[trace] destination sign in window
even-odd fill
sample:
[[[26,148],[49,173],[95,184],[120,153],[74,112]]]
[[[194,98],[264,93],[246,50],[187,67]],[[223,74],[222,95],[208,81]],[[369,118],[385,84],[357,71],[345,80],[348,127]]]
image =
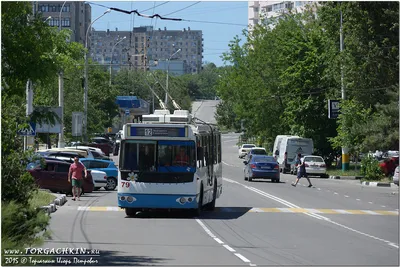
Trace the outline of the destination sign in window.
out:
[[[184,137],[186,136],[185,132],[185,128],[170,128],[150,127],[131,127],[131,131],[130,135],[133,136],[140,136],[153,137],[151,136],[158,137]]]

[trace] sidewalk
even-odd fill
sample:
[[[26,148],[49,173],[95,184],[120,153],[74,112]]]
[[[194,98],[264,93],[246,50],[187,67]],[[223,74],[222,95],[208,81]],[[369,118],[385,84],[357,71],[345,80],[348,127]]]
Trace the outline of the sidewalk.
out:
[[[383,187],[398,187],[397,185],[391,182],[392,183],[384,182],[375,182],[361,181],[361,179],[364,177],[360,176],[329,176],[329,179],[333,179],[348,180],[360,180],[360,182],[362,186],[366,186]]]

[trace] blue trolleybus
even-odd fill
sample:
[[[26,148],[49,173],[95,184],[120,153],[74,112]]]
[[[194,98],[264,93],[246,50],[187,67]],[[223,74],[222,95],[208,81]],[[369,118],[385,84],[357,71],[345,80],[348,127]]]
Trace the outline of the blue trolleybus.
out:
[[[221,134],[217,127],[191,117],[188,110],[175,110],[173,115],[167,110],[155,110],[154,114],[142,116],[142,122],[124,124],[122,133],[119,154],[118,199],[118,207],[125,209],[126,215],[133,216],[139,211],[158,209],[185,209],[193,211],[194,215],[198,216],[202,210],[211,210],[215,208],[216,200],[222,193]]]

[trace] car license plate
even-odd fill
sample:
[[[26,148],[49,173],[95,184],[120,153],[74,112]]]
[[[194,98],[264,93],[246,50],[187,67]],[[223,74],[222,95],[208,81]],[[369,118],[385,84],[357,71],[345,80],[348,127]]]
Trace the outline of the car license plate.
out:
[[[263,166],[260,168],[265,169],[271,169],[271,167],[267,166]]]

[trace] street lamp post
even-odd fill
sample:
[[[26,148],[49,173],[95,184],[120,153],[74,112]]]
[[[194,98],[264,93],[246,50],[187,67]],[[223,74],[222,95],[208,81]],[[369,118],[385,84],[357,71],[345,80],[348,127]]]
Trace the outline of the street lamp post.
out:
[[[166,86],[165,102],[165,106],[167,106],[168,96],[168,90],[169,74],[169,66],[171,58],[175,55],[181,51],[181,49],[179,49],[169,57],[167,65]]]
[[[112,51],[111,59],[110,64],[110,75],[109,84],[111,87],[112,73],[112,68],[113,56],[114,48],[121,42],[125,39],[126,39],[126,36],[125,36],[113,46]]]
[[[60,10],[59,17],[59,31],[61,31],[61,17],[63,8],[67,1],[64,1],[64,2]]]
[[[88,43],[88,34],[91,27],[96,21],[108,13],[112,11],[109,9],[97,18],[89,25],[86,33],[85,44],[85,49],[84,58],[85,62],[84,69],[84,112],[83,125],[83,129],[84,141],[87,142],[87,121],[88,101],[88,77],[87,73],[88,63],[87,53],[88,53],[87,47]]]

